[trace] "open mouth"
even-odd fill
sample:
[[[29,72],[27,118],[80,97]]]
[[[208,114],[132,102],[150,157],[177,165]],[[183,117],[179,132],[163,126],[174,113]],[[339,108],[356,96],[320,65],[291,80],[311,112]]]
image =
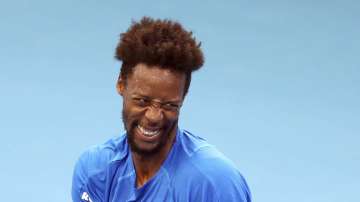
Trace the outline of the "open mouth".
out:
[[[160,134],[160,129],[155,129],[157,130],[152,129],[148,129],[139,125],[137,125],[137,127],[142,134],[147,137],[154,137]]]

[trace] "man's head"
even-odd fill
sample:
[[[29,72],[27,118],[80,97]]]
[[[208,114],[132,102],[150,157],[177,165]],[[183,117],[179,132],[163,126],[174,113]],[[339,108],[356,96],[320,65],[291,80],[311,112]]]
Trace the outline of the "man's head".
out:
[[[118,92],[123,96],[123,120],[128,136],[128,141],[132,150],[140,154],[147,155],[156,154],[164,148],[170,146],[171,142],[175,135],[179,114],[179,110],[190,85],[191,77],[191,73],[201,67],[203,63],[203,55],[200,48],[200,44],[196,42],[191,33],[183,29],[179,23],[168,20],[154,20],[145,16],[140,22],[134,22],[130,28],[125,33],[121,34],[121,39],[116,49],[116,58],[123,61],[117,85]]]
[[[148,17],[143,17],[140,22],[133,22],[132,26],[126,32],[121,34],[121,38],[116,50],[115,58],[122,61],[122,65],[120,74],[120,78],[125,80],[133,70],[136,64],[140,63],[144,63],[150,66],[155,66],[180,72],[186,74],[186,81],[184,95],[185,96],[190,85],[192,72],[199,69],[203,64],[204,61],[203,54],[200,48],[200,43],[197,43],[191,32],[184,30],[180,24],[176,22],[168,20],[155,20]]]

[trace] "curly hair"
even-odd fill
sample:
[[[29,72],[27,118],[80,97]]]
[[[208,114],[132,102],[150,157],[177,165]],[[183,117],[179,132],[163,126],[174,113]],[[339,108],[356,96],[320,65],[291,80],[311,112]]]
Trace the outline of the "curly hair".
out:
[[[132,22],[132,24],[128,30],[120,35],[120,41],[116,48],[115,57],[122,62],[119,78],[126,80],[129,74],[131,74],[133,69],[137,64],[142,63],[152,66],[159,66],[159,67],[185,73],[186,75],[185,91],[184,96],[186,94],[190,85],[192,72],[199,69],[204,64],[204,59],[203,54],[200,48],[201,43],[197,43],[191,32],[184,29],[181,24],[167,19],[163,20],[157,19],[156,20],[149,17],[143,17],[140,22]]]

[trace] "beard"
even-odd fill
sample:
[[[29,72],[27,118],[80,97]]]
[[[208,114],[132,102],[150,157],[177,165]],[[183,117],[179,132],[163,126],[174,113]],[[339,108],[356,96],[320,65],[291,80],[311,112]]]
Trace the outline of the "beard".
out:
[[[172,138],[171,137],[171,132],[174,131],[177,125],[178,119],[171,121],[165,121],[168,123],[166,123],[161,127],[161,131],[159,135],[160,137],[158,141],[156,143],[152,144],[150,148],[146,147],[144,147],[139,143],[136,141],[135,132],[136,129],[139,124],[139,119],[134,118],[130,117],[128,113],[123,108],[122,113],[122,118],[125,130],[126,130],[127,136],[127,141],[130,147],[130,150],[140,155],[145,157],[149,157],[157,155],[169,142]]]

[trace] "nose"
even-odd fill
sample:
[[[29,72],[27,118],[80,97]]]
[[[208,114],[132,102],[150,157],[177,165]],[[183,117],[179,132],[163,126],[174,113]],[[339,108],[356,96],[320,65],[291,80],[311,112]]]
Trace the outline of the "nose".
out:
[[[158,124],[161,120],[162,122],[163,117],[163,113],[161,108],[160,106],[156,106],[152,105],[153,106],[149,106],[145,113],[145,117],[149,122],[153,124]]]

